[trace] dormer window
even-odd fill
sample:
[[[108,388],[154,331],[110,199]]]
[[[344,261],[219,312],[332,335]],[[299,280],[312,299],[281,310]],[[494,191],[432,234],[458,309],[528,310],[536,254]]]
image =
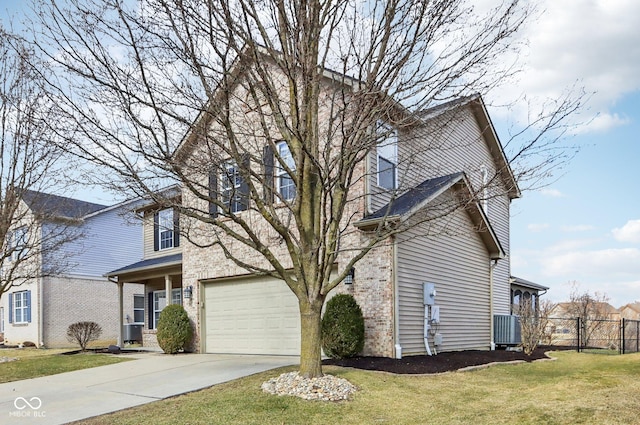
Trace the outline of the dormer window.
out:
[[[389,125],[383,122],[377,122],[376,131],[378,136],[377,153],[377,185],[388,190],[393,190],[398,188],[397,177],[397,167],[398,161],[397,144],[398,140],[397,131]]]

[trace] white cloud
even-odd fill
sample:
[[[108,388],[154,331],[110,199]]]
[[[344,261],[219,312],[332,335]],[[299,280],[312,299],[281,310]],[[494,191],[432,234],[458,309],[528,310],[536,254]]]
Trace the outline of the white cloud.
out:
[[[590,231],[595,229],[595,227],[591,225],[566,225],[561,227],[561,230],[565,232],[581,232]]]
[[[498,102],[512,101],[524,93],[531,99],[537,99],[538,107],[547,98],[559,98],[567,89],[575,85],[584,87],[585,91],[592,94],[582,114],[575,120],[586,123],[577,132],[602,131],[628,123],[629,119],[613,112],[616,102],[625,95],[640,90],[640,3],[636,0],[576,0],[570,1],[540,0],[540,17],[530,22],[521,34],[522,38],[528,40],[528,47],[521,53],[521,60],[526,62],[516,84],[510,84],[493,94]],[[527,111],[521,110],[519,114],[522,121]]]
[[[532,232],[540,232],[549,228],[551,226],[547,223],[532,223],[527,226],[528,230]]]
[[[557,198],[561,198],[566,196],[560,191],[556,189],[546,188],[544,188],[540,190],[540,192],[543,196],[547,196]]]
[[[615,239],[622,242],[640,243],[640,219],[638,220],[630,220],[621,228],[616,228],[611,231]]]
[[[619,277],[627,277],[640,275],[640,249],[630,248],[625,249],[606,249],[600,250],[567,252],[563,254],[557,255],[547,258],[544,264],[544,273],[549,276],[556,276],[561,275],[569,277],[573,276],[574,279],[588,278],[590,279],[606,277],[612,278]]]

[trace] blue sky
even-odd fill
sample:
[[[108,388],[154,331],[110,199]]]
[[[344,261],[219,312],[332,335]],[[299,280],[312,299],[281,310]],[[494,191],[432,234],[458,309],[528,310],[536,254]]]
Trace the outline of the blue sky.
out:
[[[559,96],[568,87],[578,84],[592,94],[588,103],[576,120],[590,123],[579,127],[571,142],[580,146],[581,150],[558,180],[541,190],[526,193],[512,203],[511,236],[511,263],[513,275],[550,287],[547,297],[555,301],[566,300],[571,289],[569,282],[577,281],[581,291],[606,293],[615,307],[640,299],[640,166],[640,18],[640,3],[636,0],[541,0],[537,19],[531,22],[520,36],[529,43],[519,59],[525,68],[518,80],[484,96],[488,104],[511,101],[523,94],[535,99]],[[488,106],[500,138],[506,139],[507,124],[524,113],[516,108],[507,115]],[[0,20],[27,8],[19,2],[0,0]],[[477,0],[473,2],[479,9],[496,4],[498,0]],[[103,195],[94,194],[93,201],[107,202]]]

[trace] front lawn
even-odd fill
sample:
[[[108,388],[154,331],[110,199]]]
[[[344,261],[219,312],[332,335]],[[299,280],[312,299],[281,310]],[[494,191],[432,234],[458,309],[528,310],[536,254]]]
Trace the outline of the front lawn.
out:
[[[255,375],[197,392],[80,422],[84,424],[299,424],[511,424],[622,424],[637,423],[640,404],[640,354],[617,356],[600,356],[564,351],[551,354],[559,360],[512,365],[502,365],[480,370],[436,375],[406,376],[325,366],[325,372],[344,377],[361,388],[352,400],[345,402],[311,402],[291,397],[281,397],[264,394],[259,388],[262,382],[292,368],[284,368]]]
[[[0,363],[0,383],[4,383],[14,381],[50,375],[77,370],[101,366],[128,360],[128,359],[111,355],[88,353],[84,353],[69,355],[60,354],[69,351],[68,349],[48,349],[25,348],[21,349],[0,349],[0,357],[15,358],[19,360]]]

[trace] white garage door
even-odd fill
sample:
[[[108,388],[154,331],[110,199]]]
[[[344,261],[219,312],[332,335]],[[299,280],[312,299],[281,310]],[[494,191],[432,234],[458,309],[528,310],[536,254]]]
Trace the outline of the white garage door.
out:
[[[248,280],[206,284],[204,288],[205,309],[205,349],[207,353],[299,355],[300,349],[300,324],[298,303],[296,297],[283,281],[270,278],[253,278]]]

